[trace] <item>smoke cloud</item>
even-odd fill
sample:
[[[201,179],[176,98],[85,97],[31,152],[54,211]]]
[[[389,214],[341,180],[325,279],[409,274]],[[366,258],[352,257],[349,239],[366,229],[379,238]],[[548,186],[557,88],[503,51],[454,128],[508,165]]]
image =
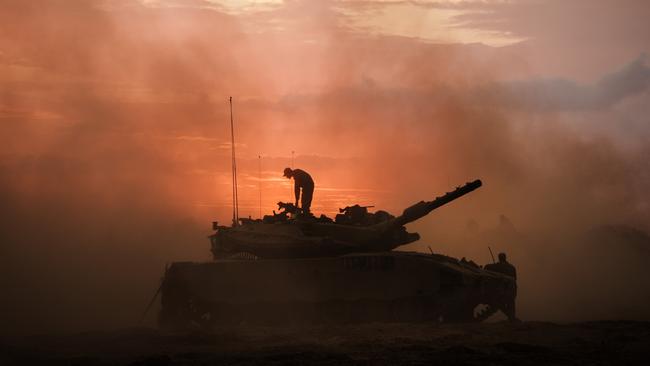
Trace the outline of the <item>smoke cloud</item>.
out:
[[[605,134],[584,134],[572,125],[596,113],[625,134],[630,123],[638,128],[633,135],[647,143],[647,125],[638,125],[648,101],[648,67],[643,56],[591,84],[530,78],[514,82],[522,56],[474,45],[434,45],[403,37],[361,35],[347,31],[334,7],[322,5],[318,14],[305,2],[290,2],[281,7],[245,15],[230,15],[206,2],[178,3],[174,6],[148,6],[136,1],[101,2],[79,1],[9,1],[0,5],[0,249],[4,261],[0,283],[4,291],[0,323],[5,332],[65,331],[134,325],[158,285],[166,263],[181,260],[210,260],[207,237],[211,221],[230,222],[230,136],[227,97],[233,95],[242,210],[244,216],[270,212],[278,200],[290,200],[290,183],[281,177],[282,169],[292,163],[310,172],[317,182],[313,210],[331,215],[339,207],[355,203],[368,204],[396,213],[422,199],[428,200],[467,181],[480,177],[485,187],[409,226],[423,238],[404,250],[435,251],[488,263],[487,245],[507,253],[520,272],[520,311],[522,318],[564,321],[609,318],[649,319],[646,302],[650,288],[643,269],[650,255],[648,192],[650,144],[627,145]],[[621,103],[627,105],[625,119],[617,120]],[[314,22],[288,21],[314,15]],[[282,27],[271,20],[284,19]]]
[[[648,57],[644,54],[621,69],[606,76],[593,85],[587,86],[565,79],[531,80],[510,83],[506,88],[512,95],[512,108],[525,108],[540,111],[560,111],[590,109],[605,109],[629,97],[646,93],[650,87],[650,68],[646,65]]]

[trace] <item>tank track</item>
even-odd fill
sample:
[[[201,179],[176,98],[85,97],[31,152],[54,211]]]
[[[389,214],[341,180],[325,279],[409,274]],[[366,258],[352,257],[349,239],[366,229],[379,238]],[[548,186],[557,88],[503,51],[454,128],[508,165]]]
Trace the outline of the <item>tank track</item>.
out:
[[[161,326],[172,330],[203,329],[213,329],[219,326],[233,326],[245,323],[265,325],[288,324],[337,324],[382,322],[482,322],[499,310],[489,305],[474,314],[475,306],[457,307],[443,306],[427,299],[417,298],[407,298],[389,301],[374,300],[332,301],[317,303],[282,303],[229,304],[225,303],[210,304],[194,297],[188,297],[184,302],[176,302],[176,308],[163,308],[159,319]],[[453,309],[465,309],[462,311],[449,311]]]

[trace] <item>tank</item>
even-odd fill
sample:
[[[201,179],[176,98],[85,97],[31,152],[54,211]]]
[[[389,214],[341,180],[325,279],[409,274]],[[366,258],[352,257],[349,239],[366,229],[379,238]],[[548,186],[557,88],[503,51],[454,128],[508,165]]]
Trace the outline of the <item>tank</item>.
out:
[[[167,329],[211,328],[221,325],[280,323],[284,324],[312,322],[368,322],[417,321],[470,322],[481,321],[505,307],[516,291],[515,280],[506,275],[486,270],[471,261],[461,260],[441,255],[394,251],[397,247],[419,240],[418,233],[408,233],[404,225],[423,217],[435,209],[481,187],[481,180],[468,183],[431,201],[422,201],[404,210],[400,216],[394,216],[384,211],[369,213],[367,207],[356,205],[343,208],[335,219],[303,215],[291,204],[279,203],[280,212],[259,220],[241,219],[230,228],[213,223],[215,231],[210,240],[214,261],[205,263],[181,262],[172,263],[166,270],[161,287],[160,325]]]

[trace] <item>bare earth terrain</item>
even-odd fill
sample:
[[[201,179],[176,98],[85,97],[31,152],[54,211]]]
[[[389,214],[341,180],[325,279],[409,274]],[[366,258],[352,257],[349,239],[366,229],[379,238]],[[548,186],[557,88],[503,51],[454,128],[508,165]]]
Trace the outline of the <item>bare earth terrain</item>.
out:
[[[174,334],[147,328],[139,328],[107,332],[90,332],[71,335],[47,335],[2,339],[0,345],[0,365],[48,364],[59,365],[203,365],[214,364],[245,365],[304,364],[327,365],[404,365],[437,363],[459,365],[538,365],[542,364],[579,365],[589,364],[606,365],[650,365],[650,322],[604,321],[571,324],[558,324],[537,322],[448,325],[430,324],[372,324],[343,326],[277,327],[240,327],[223,329],[210,333],[196,333]]]

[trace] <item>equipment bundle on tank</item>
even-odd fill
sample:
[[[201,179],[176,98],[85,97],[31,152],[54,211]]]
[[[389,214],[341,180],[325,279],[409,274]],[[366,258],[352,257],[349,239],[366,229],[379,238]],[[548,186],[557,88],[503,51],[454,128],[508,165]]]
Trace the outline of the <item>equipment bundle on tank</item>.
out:
[[[163,327],[174,329],[217,326],[221,324],[257,323],[397,321],[481,321],[499,310],[516,289],[514,278],[483,269],[473,263],[439,255],[391,251],[399,246],[419,240],[418,233],[408,233],[404,225],[424,217],[433,210],[480,187],[482,181],[476,180],[429,202],[422,201],[404,210],[403,214],[396,217],[384,211],[369,213],[366,207],[357,205],[341,209],[335,220],[324,217],[302,216],[292,204],[279,203],[280,212],[258,220],[240,219],[231,227],[214,225],[215,232],[210,238],[214,261],[207,263],[177,262],[167,268],[162,286],[162,306],[158,321]]]

